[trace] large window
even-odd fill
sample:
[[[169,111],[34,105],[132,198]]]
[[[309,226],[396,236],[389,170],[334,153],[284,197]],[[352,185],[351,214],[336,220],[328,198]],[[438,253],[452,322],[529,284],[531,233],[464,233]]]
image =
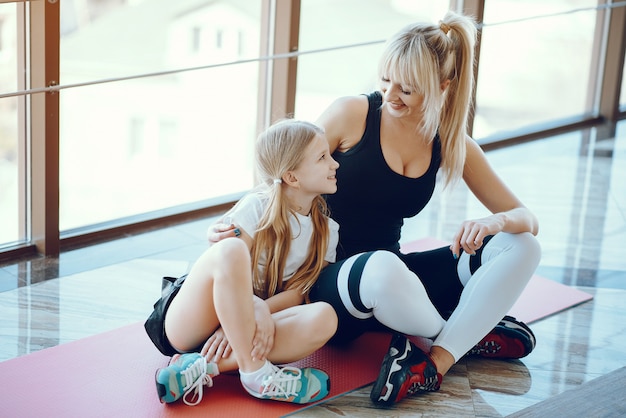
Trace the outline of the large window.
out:
[[[108,2],[71,2],[62,9],[61,78],[63,85],[80,85],[61,91],[60,159],[60,227],[62,231],[248,190],[253,185],[251,144],[255,136],[259,66],[257,62],[214,67],[221,64],[259,57],[260,4],[226,1],[179,0],[175,1],[151,0],[124,2],[112,0]],[[187,70],[207,66],[211,68]]]
[[[479,75],[477,81],[476,108],[473,133],[475,138],[480,138],[572,116],[584,115],[592,110],[588,102],[590,89],[590,73],[598,62],[592,59],[597,11],[592,9],[597,5],[597,0],[557,0],[548,2],[533,0],[500,0],[486,2],[481,42]],[[592,10],[574,11],[587,7]]]

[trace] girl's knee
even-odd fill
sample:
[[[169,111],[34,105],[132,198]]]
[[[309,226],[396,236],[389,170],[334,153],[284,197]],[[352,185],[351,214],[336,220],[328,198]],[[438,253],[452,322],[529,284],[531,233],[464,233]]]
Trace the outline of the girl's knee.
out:
[[[190,283],[207,285],[211,286],[215,283],[223,280],[235,285],[236,279],[249,280],[249,275],[243,274],[251,269],[251,264],[249,251],[246,244],[242,240],[235,238],[227,238],[212,245],[197,259],[189,273],[185,284]]]
[[[249,249],[243,240],[236,238],[227,238],[213,245],[209,250],[209,261],[214,271],[220,271],[224,273],[230,274],[243,268],[247,269],[251,269],[251,262]]]
[[[338,318],[336,313],[332,306],[325,302],[315,302],[308,305],[314,310],[312,317],[313,321],[311,321],[311,335],[318,336],[325,341],[331,338],[336,332],[338,324]]]
[[[240,260],[241,258],[249,255],[249,251],[247,246],[243,240],[236,238],[226,238],[212,245],[207,251],[209,253],[214,257],[216,257],[223,261],[234,260]]]

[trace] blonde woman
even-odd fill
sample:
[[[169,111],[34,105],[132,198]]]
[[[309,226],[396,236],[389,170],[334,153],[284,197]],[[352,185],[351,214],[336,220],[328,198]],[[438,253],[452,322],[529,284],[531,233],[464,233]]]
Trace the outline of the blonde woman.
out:
[[[240,200],[226,216],[237,228],[236,236],[211,245],[197,261],[184,280],[172,294],[160,300],[159,326],[151,337],[159,349],[165,354],[174,356],[169,366],[156,372],[156,384],[161,402],[173,402],[182,397],[187,404],[197,404],[201,399],[204,384],[212,385],[214,377],[221,372],[238,370],[242,385],[248,393],[257,398],[298,403],[318,401],[328,394],[328,377],[323,371],[311,368],[299,369],[273,365],[296,361],[316,351],[330,339],[336,330],[337,319],[332,307],[325,302],[308,303],[308,294],[323,267],[335,260],[338,225],[327,216],[325,202],[321,195],[335,193],[337,163],[332,158],[323,131],[313,124],[304,121],[286,120],[273,125],[259,136],[256,146],[257,168],[261,185]]]
[[[380,60],[380,90],[368,95],[340,98],[317,121],[325,130],[333,157],[342,165],[338,173],[338,193],[326,197],[331,214],[341,227],[337,258],[346,260],[326,268],[311,292],[311,299],[332,303],[339,317],[338,337],[375,328],[378,321],[396,331],[371,393],[372,402],[388,406],[408,395],[437,390],[449,368],[467,353],[496,358],[519,358],[528,355],[535,345],[535,336],[526,325],[506,315],[530,279],[540,260],[540,248],[534,236],[538,231],[537,219],[493,171],[480,147],[465,133],[471,98],[476,27],[469,17],[450,12],[438,24],[420,23],[407,26],[389,40]],[[401,254],[399,242],[403,220],[419,213],[430,200],[440,170],[448,186],[463,179],[476,197],[492,214],[483,218],[464,221],[451,239],[451,246],[427,252]],[[360,283],[351,283],[351,289],[359,288],[359,295],[346,298],[345,276],[357,276],[354,271],[365,251],[385,249],[397,255],[422,283],[427,292],[414,292],[412,301],[408,302],[407,290],[396,285],[400,273],[380,273],[378,283],[364,282],[370,260],[365,265]],[[427,334],[417,334],[411,331],[424,318],[413,314],[414,306],[428,306],[432,303],[437,309],[427,317],[434,328]],[[434,339],[430,352],[424,353],[407,339],[404,334],[425,336]]]

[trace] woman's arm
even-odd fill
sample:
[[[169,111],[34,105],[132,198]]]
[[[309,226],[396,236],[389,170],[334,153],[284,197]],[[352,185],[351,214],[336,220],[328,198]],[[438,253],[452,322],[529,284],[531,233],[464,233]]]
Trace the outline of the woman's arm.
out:
[[[475,141],[468,137],[466,141],[467,151],[463,177],[469,188],[481,203],[492,212],[492,215],[478,219],[465,221],[455,236],[451,248],[454,254],[458,255],[461,247],[467,252],[471,254],[476,250],[481,247],[485,236],[503,232],[516,233],[529,232],[536,236],[538,232],[538,221],[535,215],[527,208],[523,204],[498,176],[489,163],[483,151]]]
[[[316,123],[324,129],[331,153],[337,150],[344,152],[350,149],[359,142],[365,130],[366,119],[368,108],[368,101],[366,96],[346,96],[336,100],[321,114]]]

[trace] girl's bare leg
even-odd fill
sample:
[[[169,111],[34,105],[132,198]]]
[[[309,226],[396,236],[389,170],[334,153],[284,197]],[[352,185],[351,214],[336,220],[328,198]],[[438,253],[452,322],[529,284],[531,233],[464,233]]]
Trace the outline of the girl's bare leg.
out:
[[[337,328],[337,317],[333,308],[324,301],[292,307],[276,313],[273,315],[276,324],[276,328],[273,348],[268,355],[268,359],[275,364],[287,363],[299,360],[311,354],[322,347],[334,334]]]
[[[258,370],[264,365],[266,361],[252,358],[253,343],[256,327],[253,299],[252,274],[250,254],[248,248],[242,240],[231,238],[219,242],[219,251],[214,252],[214,276],[215,280],[214,289],[214,305],[222,327],[232,348],[239,367],[240,371],[247,372]]]
[[[256,327],[253,308],[251,266],[249,251],[244,242],[233,238],[221,241],[213,245],[196,261],[182,287],[170,306],[165,319],[165,329],[170,343],[180,351],[189,351],[203,345],[208,338],[221,324],[228,337],[235,356],[219,362],[221,372],[238,369],[253,370],[260,368],[264,362],[251,359],[252,341]]]
[[[228,335],[229,343],[235,354],[225,358],[215,359],[221,373],[240,369],[245,372],[259,369],[265,361],[251,359],[252,343],[256,327],[252,298],[252,283],[249,250],[241,240],[227,239],[215,244],[200,257],[194,265],[178,295],[174,298],[166,316],[165,327],[168,338],[174,347],[182,351],[189,351],[201,346],[220,325]],[[323,302],[295,306],[273,314],[275,325],[274,345],[267,358],[274,364],[283,364],[299,360],[318,350],[334,335],[337,325],[337,317],[331,306]]]

